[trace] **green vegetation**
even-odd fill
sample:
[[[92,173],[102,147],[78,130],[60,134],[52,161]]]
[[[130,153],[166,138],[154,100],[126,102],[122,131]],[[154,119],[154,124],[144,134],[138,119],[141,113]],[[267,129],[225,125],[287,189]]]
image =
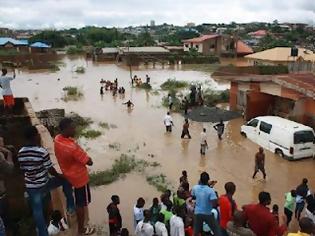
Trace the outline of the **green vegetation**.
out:
[[[121,147],[120,143],[114,142],[115,143],[111,143],[107,146],[111,149],[115,149],[113,150],[119,151]]]
[[[79,88],[71,86],[68,86],[63,88],[63,91],[65,91],[65,96],[64,94],[63,100],[67,102],[68,101],[75,101],[79,100],[82,96],[83,98],[83,93],[81,92]]]
[[[82,66],[78,66],[75,71],[77,73],[85,73],[85,68]]]
[[[182,106],[180,98],[183,96],[182,94],[176,95],[176,91],[172,90],[173,91],[169,91],[170,96],[171,95],[173,103],[172,111],[175,112],[180,112],[182,110]],[[168,99],[168,94],[164,95],[166,96],[163,96],[162,100],[162,104],[164,107],[168,107],[169,106]]]
[[[164,192],[168,189],[172,188],[172,187],[168,181],[166,180],[166,176],[162,174],[158,175],[155,175],[149,176],[148,175],[146,179],[149,184],[155,187],[158,191],[163,192]]]
[[[220,91],[216,91],[209,89],[207,89],[203,91],[204,105],[206,105],[210,107],[217,105],[219,103],[225,103],[229,102],[229,90]]]
[[[189,86],[189,83],[185,81],[179,81],[175,79],[168,79],[167,81],[162,84],[161,85],[160,87],[164,90],[174,91],[185,88]]]
[[[101,128],[108,129],[110,128],[110,125],[108,123],[104,122],[99,122],[98,124]]]
[[[150,84],[146,83],[142,83],[141,85],[135,86],[138,88],[147,90],[151,90],[152,88],[152,86]]]
[[[153,164],[143,160],[137,160],[132,156],[124,154],[121,154],[120,158],[115,160],[111,168],[107,170],[95,172],[91,174],[90,175],[90,185],[93,186],[99,186],[109,184],[117,180],[121,177],[128,173],[129,173],[135,170],[139,171],[143,171],[146,167],[152,166]],[[153,165],[156,166],[156,163]]]
[[[80,54],[85,53],[85,50],[81,47],[83,46],[77,45],[79,46],[71,46],[67,48],[66,53],[70,55]]]
[[[287,66],[283,65],[271,66],[273,65],[258,65],[259,74],[264,75],[281,74],[287,74],[289,73],[288,68]]]
[[[94,139],[102,135],[102,132],[96,130],[90,129],[88,130],[82,130],[82,131],[79,135],[81,136],[79,137],[84,137],[88,139]]]

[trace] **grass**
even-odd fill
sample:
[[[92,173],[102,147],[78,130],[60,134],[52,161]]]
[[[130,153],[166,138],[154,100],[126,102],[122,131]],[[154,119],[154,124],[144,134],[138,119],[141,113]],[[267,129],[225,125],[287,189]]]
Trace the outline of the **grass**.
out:
[[[78,46],[71,46],[67,48],[66,53],[69,55],[81,54],[85,52],[85,51],[82,47]]]
[[[150,84],[146,83],[142,83],[141,85],[135,86],[138,88],[147,90],[151,90],[152,88],[152,86]]]
[[[85,73],[85,68],[82,66],[78,66],[75,71],[77,73]]]
[[[98,124],[101,128],[105,129],[109,129],[110,127],[110,125],[108,123],[104,122],[99,122]]]
[[[80,99],[82,96],[83,98],[83,94],[78,87],[70,86],[68,86],[63,88],[63,91],[65,91],[65,94],[63,98],[64,101],[76,101]]]
[[[158,175],[147,176],[146,179],[149,184],[155,187],[158,191],[163,192],[164,192],[168,189],[172,188],[172,187],[168,181],[166,180],[166,176],[162,174]]]
[[[168,79],[167,81],[162,84],[161,85],[160,87],[164,90],[177,91],[175,90],[183,89],[189,86],[189,83],[185,81],[179,81],[175,79]]]
[[[113,150],[119,151],[121,146],[120,143],[114,142],[115,143],[111,143],[107,146],[111,149],[115,149]]]
[[[90,129],[88,130],[82,130],[81,134],[80,132],[80,137],[84,137],[88,139],[94,139],[102,135],[102,132],[101,132],[97,130]]]
[[[90,174],[90,185],[95,187],[96,186],[106,185],[111,183],[117,180],[121,177],[128,173],[129,173],[135,170],[142,171],[146,167],[150,166],[150,163],[144,160],[137,160],[132,156],[124,154],[121,154],[120,158],[115,160],[111,168],[111,169],[106,170],[102,171],[94,172]]]
[[[181,94],[177,95],[176,92],[177,91],[172,90],[174,91],[169,91],[169,93],[173,99],[172,102],[173,100],[173,104],[172,111],[175,112],[180,112],[182,110],[182,106],[180,98],[182,98],[183,95]],[[169,106],[168,99],[168,94],[166,94],[166,95],[162,97],[162,104],[164,107],[168,107]]]
[[[219,91],[215,91],[210,89],[206,89],[203,93],[204,100],[204,104],[210,107],[217,105],[219,103],[225,103],[229,102],[229,90]]]

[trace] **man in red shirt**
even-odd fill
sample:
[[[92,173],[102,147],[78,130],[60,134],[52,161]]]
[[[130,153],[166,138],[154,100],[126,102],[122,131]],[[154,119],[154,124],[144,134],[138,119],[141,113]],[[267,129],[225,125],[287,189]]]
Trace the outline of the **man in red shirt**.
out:
[[[237,208],[237,206],[233,198],[233,196],[236,190],[236,187],[234,183],[232,182],[227,182],[224,187],[225,187],[226,193],[225,195],[220,196],[219,200],[220,212],[220,225],[225,235],[229,235],[225,231],[227,227],[227,223],[232,220],[232,218],[234,214],[234,212]]]
[[[76,203],[76,209],[78,224],[78,230],[80,235],[90,235],[94,233],[95,229],[89,227],[85,227],[84,223],[85,217],[85,209],[91,201],[91,197],[89,185],[89,180],[88,171],[86,165],[90,166],[93,165],[92,159],[88,156],[86,152],[78,145],[74,139],[76,130],[73,121],[69,118],[65,118],[61,120],[59,126],[61,134],[60,134],[55,137],[54,144],[55,153],[61,170],[66,179],[71,183],[74,188],[75,197]]]
[[[285,224],[279,225],[275,218],[267,206],[271,204],[271,198],[269,192],[259,192],[259,204],[251,204],[244,207],[244,211],[245,217],[251,230],[258,236],[282,236],[285,232],[287,228]]]

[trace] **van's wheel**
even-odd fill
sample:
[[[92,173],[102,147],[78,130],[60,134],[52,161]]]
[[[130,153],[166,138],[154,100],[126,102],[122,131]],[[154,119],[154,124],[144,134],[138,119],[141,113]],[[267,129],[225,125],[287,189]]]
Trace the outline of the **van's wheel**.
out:
[[[277,149],[275,150],[275,154],[279,155],[280,157],[284,158],[284,155],[282,151],[283,150]]]
[[[247,136],[245,132],[241,132],[241,135],[246,138],[247,138]]]

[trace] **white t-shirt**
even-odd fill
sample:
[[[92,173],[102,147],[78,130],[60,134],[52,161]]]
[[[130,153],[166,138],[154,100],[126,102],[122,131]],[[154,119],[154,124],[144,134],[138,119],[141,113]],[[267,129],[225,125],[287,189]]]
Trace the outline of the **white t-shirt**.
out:
[[[10,86],[10,82],[14,79],[13,77],[1,76],[0,79],[0,84],[2,88],[2,95],[11,95],[13,94]]]
[[[184,223],[181,217],[175,216],[177,215],[173,215],[170,220],[170,236],[185,236]]]
[[[48,234],[49,236],[56,235],[60,232],[60,228],[55,226],[56,225],[51,224],[53,223],[51,221],[50,223],[47,230],[48,230]]]
[[[207,140],[207,136],[205,132],[201,132],[200,136],[201,138],[200,139],[200,143],[205,145]]]
[[[155,227],[155,231],[157,236],[168,236],[168,233],[166,227],[164,223],[158,221],[157,223],[156,221]]]
[[[169,95],[168,100],[169,105],[173,103],[173,98],[170,96]]]
[[[164,122],[165,126],[171,126],[173,121],[172,122],[172,117],[170,115],[166,115],[164,119]]]
[[[135,235],[138,236],[153,236],[154,232],[154,230],[153,226],[149,223],[144,223],[143,220],[138,223],[135,231]]]
[[[136,229],[137,223],[138,222],[144,219],[143,210],[143,208],[137,208],[135,205],[134,208],[134,226]]]

